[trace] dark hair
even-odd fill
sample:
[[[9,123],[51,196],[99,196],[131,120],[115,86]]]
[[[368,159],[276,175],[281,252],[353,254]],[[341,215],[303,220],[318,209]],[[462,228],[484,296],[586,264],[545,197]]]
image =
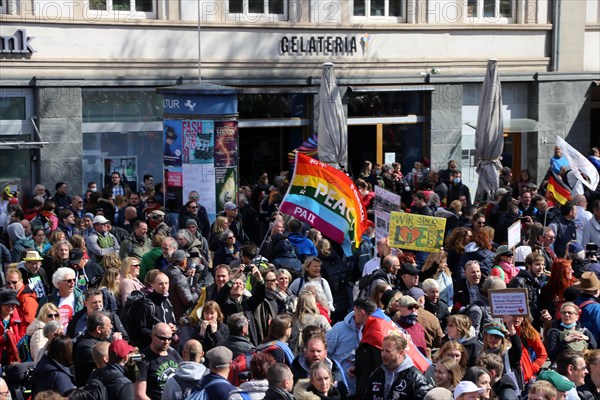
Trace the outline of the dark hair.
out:
[[[271,321],[268,328],[268,340],[279,340],[284,337],[287,330],[292,324],[292,317],[288,314],[277,314]]]
[[[150,178],[153,178],[153,175],[151,174],[145,174],[144,173],[143,178],[144,181]]]
[[[373,314],[376,310],[377,306],[373,300],[367,297],[360,297],[362,298],[357,298],[354,303],[354,306],[365,311],[369,315]]]
[[[72,210],[68,209],[63,209],[58,213],[58,217],[59,221],[63,221],[62,220],[67,218],[74,214]]]
[[[575,204],[571,201],[567,201],[566,203],[560,206],[560,210],[561,216],[565,216],[568,215],[575,206]]]
[[[67,367],[71,366],[73,363],[73,343],[71,338],[63,334],[59,334],[50,341],[48,348],[48,357],[57,362]]]
[[[478,366],[472,366],[467,369],[462,379],[464,381],[470,381],[476,384],[478,383],[478,380],[482,375],[487,374],[489,375],[489,371],[486,369],[482,367]]]
[[[86,327],[88,332],[95,332],[98,327],[104,327],[105,317],[108,317],[107,313],[103,311],[95,311],[88,317]]]
[[[301,335],[302,343],[306,344],[311,337],[319,335],[325,338],[325,335],[323,331],[319,326],[313,325],[306,325],[302,330]]]
[[[64,182],[60,181],[56,183],[55,186],[55,190],[57,190],[66,183]]]
[[[250,368],[252,379],[257,380],[263,380],[267,378],[269,368],[276,363],[276,362],[272,355],[268,353],[264,352],[257,352],[252,358],[250,364]]]
[[[147,222],[143,220],[137,220],[134,224],[134,229],[138,229],[142,223],[147,224]]]
[[[566,349],[559,354],[556,360],[556,372],[564,376],[568,375],[568,365],[575,365],[577,358],[585,358],[582,352],[577,351],[569,349]]]
[[[301,233],[302,231],[302,222],[299,220],[295,218],[292,218],[288,223],[288,228],[291,233]]]
[[[421,191],[417,191],[413,196],[414,199],[418,199],[426,202],[427,200],[426,194]]]
[[[274,388],[279,386],[283,381],[289,377],[293,380],[293,376],[289,366],[283,363],[276,363],[269,368],[267,372],[267,378],[270,388]]]
[[[253,259],[254,258],[258,255],[258,247],[253,243],[247,243],[240,248],[241,254],[243,256],[245,256]]]

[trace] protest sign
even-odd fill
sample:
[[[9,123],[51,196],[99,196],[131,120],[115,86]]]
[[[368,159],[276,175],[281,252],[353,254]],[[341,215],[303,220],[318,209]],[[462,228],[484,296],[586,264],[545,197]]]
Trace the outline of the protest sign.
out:
[[[511,249],[515,248],[517,244],[521,241],[521,223],[519,220],[514,223],[508,228],[508,235],[507,244],[509,248],[510,249]]]
[[[388,233],[389,243],[391,247],[428,252],[439,252],[443,245],[444,235],[445,231],[446,219],[428,216],[398,212],[392,212],[390,216],[389,231]]]
[[[514,289],[505,289],[489,290],[488,293],[492,318],[501,317],[505,315],[516,316],[529,316],[529,310],[527,288],[516,288]]]

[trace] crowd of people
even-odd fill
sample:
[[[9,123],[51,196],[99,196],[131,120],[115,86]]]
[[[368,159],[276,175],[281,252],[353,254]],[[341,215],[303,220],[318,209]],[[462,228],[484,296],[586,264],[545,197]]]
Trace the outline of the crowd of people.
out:
[[[342,254],[340,246],[306,224],[277,211],[288,185],[287,174],[278,175],[270,184],[268,174],[262,174],[255,185],[241,187],[235,202],[227,202],[212,224],[196,190],[173,219],[163,209],[162,187],[146,175],[139,191],[132,191],[117,172],[100,192],[93,181],[84,195],[70,197],[65,182],[57,182],[53,195],[40,184],[27,199],[11,186],[2,189],[0,208],[1,252],[0,329],[0,398],[77,399],[343,400],[360,398],[371,400],[473,399],[600,400],[600,266],[596,259],[600,233],[600,192],[585,190],[563,204],[546,195],[526,169],[513,181],[510,170],[503,169],[496,197],[482,202],[473,199],[453,160],[445,170],[433,171],[425,158],[404,177],[400,164],[378,166],[366,161],[356,184],[370,220],[353,256]],[[374,210],[376,184],[401,195],[403,212],[446,218],[444,248],[435,253],[401,251],[390,247],[387,238],[375,238]],[[489,299],[489,291],[510,288],[527,288],[528,314],[493,317]],[[522,238],[518,245],[509,247],[507,229],[516,222],[521,223]]]

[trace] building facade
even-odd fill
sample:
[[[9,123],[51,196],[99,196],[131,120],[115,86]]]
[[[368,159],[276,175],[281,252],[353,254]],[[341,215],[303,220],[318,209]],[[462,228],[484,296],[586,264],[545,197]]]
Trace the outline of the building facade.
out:
[[[162,96],[155,91],[160,87],[202,82],[218,83],[243,89],[238,98],[240,137],[240,181],[253,182],[263,169],[273,174],[289,168],[287,154],[318,128],[318,91],[322,62],[333,62],[348,114],[349,155],[352,171],[357,172],[363,160],[402,162],[404,172],[409,172],[415,160],[430,158],[434,169],[444,167],[450,159],[461,160],[465,182],[475,184],[474,131],[482,76],[489,58],[497,59],[502,83],[505,126],[505,150],[502,162],[516,171],[528,167],[540,180],[546,170],[557,134],[583,152],[600,142],[600,0],[70,0],[0,0],[0,181],[20,183],[25,191],[37,183],[67,182],[73,193],[80,193],[88,181],[103,182],[113,169],[124,173],[131,182],[139,182],[144,174],[153,174],[158,182],[162,173]]]

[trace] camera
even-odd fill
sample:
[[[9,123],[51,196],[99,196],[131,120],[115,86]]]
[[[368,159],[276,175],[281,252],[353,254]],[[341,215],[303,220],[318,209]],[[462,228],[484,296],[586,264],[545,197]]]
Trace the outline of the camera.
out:
[[[588,259],[597,257],[598,253],[598,248],[599,248],[598,244],[594,243],[587,243],[585,249],[586,258],[588,258]]]
[[[135,363],[143,361],[145,358],[143,354],[139,353],[132,353],[130,356],[129,361]]]
[[[252,272],[253,266],[252,264],[247,264],[246,266],[245,264],[243,270],[244,274],[248,274]]]

